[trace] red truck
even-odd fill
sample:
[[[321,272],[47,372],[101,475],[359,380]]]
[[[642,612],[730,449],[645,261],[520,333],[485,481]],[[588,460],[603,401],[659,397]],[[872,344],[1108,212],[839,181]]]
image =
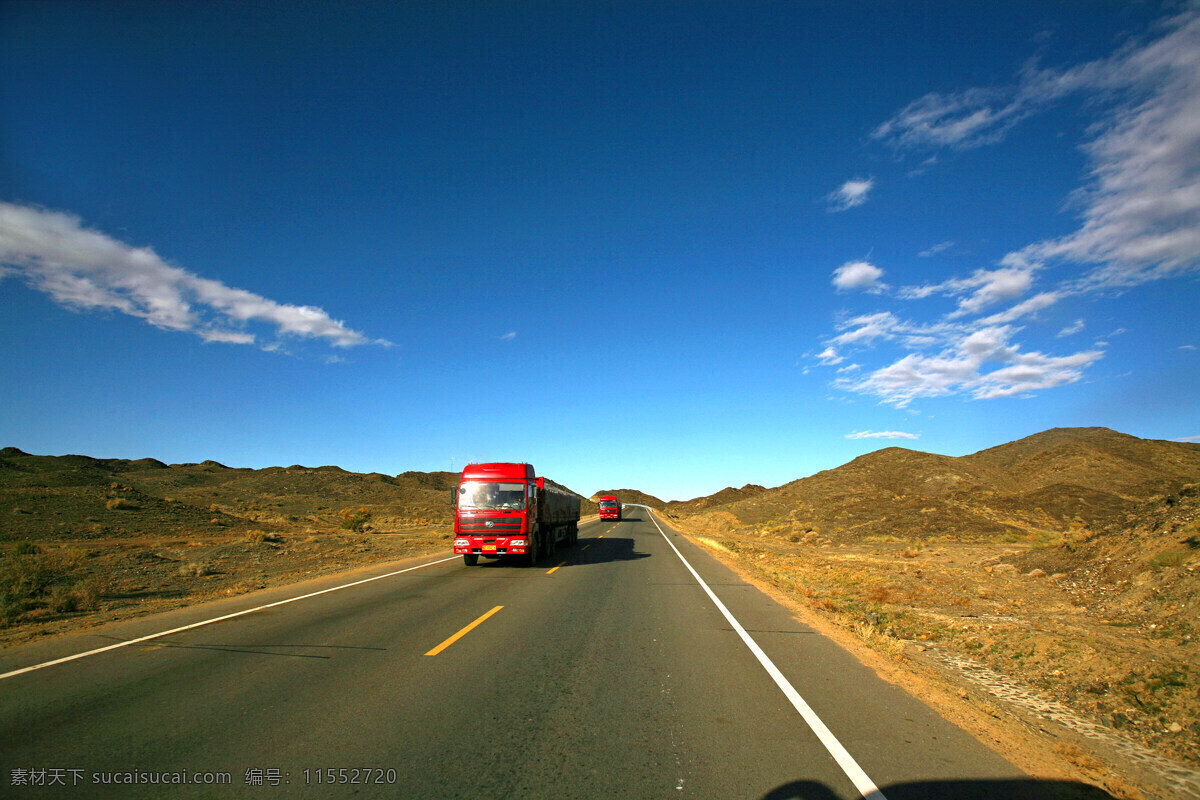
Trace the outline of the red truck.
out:
[[[616,496],[602,496],[598,498],[600,519],[610,519],[621,520],[621,504]]]
[[[559,545],[570,546],[577,542],[580,513],[580,498],[537,477],[532,465],[521,463],[469,464],[463,471],[455,496],[454,553],[463,555],[465,565],[474,566],[480,557],[517,556],[530,566],[543,556],[551,557]]]

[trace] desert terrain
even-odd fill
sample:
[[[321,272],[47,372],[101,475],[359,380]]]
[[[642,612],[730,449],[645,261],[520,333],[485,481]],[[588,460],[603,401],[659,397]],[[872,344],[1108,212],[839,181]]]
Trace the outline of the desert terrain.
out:
[[[1124,798],[1200,796],[1200,658],[1197,654],[1200,602],[1200,445],[1144,440],[1100,428],[1052,430],[958,459],[899,448],[878,450],[839,467],[771,489],[751,484],[683,503],[665,503],[634,489],[597,491],[655,508],[665,522],[688,535],[817,626],[1027,769],[1077,776]],[[216,597],[245,593],[366,564],[449,552],[451,473],[355,474],[332,467],[233,469],[214,462],[180,465],[71,456],[36,456],[8,447],[0,452],[0,642],[8,644]]]

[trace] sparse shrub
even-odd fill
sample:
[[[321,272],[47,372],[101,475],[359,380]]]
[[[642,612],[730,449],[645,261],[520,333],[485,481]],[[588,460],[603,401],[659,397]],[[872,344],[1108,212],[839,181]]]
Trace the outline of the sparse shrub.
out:
[[[27,542],[16,542],[0,561],[0,624],[7,625],[16,622],[24,612],[47,602],[57,610],[59,606],[69,607],[78,602],[67,600],[70,591],[67,587],[75,565],[74,558],[64,558],[57,554],[44,553],[37,545]]]
[[[179,574],[183,577],[203,577],[209,575],[214,574],[215,570],[209,565],[201,563],[194,562],[183,565],[179,568]]]
[[[366,507],[361,507],[356,510],[351,508],[343,508],[339,514],[342,518],[341,527],[344,529],[356,532],[362,532],[367,522],[372,518],[372,514]]]
[[[890,592],[888,588],[884,586],[872,586],[867,593],[867,598],[873,602],[881,604],[886,603],[890,597]]]
[[[138,510],[142,507],[136,502],[123,497],[116,497],[109,499],[106,503],[107,510]]]
[[[1063,534],[1056,531],[1048,530],[1040,530],[1033,535],[1032,549],[1044,549],[1057,546],[1064,542]]]
[[[1159,553],[1152,557],[1149,562],[1154,569],[1161,569],[1171,567],[1177,567],[1182,565],[1187,561],[1188,554],[1180,550],[1167,550]]]
[[[99,607],[99,601],[104,587],[100,581],[94,578],[89,578],[76,584],[72,591],[76,599],[77,608],[82,611],[93,610]]]
[[[48,604],[51,609],[59,613],[69,613],[79,610],[79,599],[77,595],[73,593],[69,587],[59,585],[51,588],[48,595]]]

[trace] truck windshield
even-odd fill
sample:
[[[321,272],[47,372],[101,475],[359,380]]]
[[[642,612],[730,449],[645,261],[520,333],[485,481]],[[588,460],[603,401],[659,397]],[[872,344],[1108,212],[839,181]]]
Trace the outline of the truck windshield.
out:
[[[525,483],[465,482],[459,486],[458,509],[483,510],[522,510],[525,506]]]
[[[603,501],[599,503],[599,508],[607,510],[613,510],[619,508],[619,503],[611,501]]]

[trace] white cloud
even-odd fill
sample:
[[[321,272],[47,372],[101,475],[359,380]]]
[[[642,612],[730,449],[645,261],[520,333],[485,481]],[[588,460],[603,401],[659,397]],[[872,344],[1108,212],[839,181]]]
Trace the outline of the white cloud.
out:
[[[846,262],[833,272],[832,284],[840,291],[860,290],[877,293],[887,288],[880,280],[884,274],[883,270],[866,261]]]
[[[827,196],[831,211],[838,212],[862,205],[866,202],[868,194],[874,187],[874,178],[856,179],[847,181],[837,190]]]
[[[902,320],[890,312],[879,312],[871,314],[855,316],[838,322],[836,326],[842,332],[830,340],[832,344],[840,346],[871,346],[880,341],[897,341],[910,348],[920,349],[946,342],[952,337],[960,334],[964,328],[961,324],[941,323],[922,325]]]
[[[872,137],[905,148],[945,146],[960,149],[967,149],[999,141],[1008,130],[1030,113],[1030,100],[1013,89],[974,88],[951,94],[930,93],[909,104],[895,116],[881,125],[872,133]]]
[[[970,295],[960,300],[958,310],[949,316],[953,317],[974,314],[986,307],[1022,296],[1029,290],[1033,282],[1031,270],[1007,268],[993,270],[977,270],[971,278],[964,281],[964,286],[973,289]]]
[[[901,287],[896,294],[902,299],[911,300],[922,299],[939,294],[959,297],[959,305],[956,311],[948,315],[948,320],[977,313],[990,306],[1019,297],[1027,292],[1033,285],[1034,267],[1005,266],[995,269],[978,269],[969,278],[954,278],[938,284]]]
[[[1035,352],[1024,352],[1009,342],[1014,330],[1006,325],[970,331],[935,355],[912,353],[859,379],[840,379],[834,383],[845,390],[877,396],[886,403],[902,409],[916,398],[966,393],[977,399],[1017,396],[1078,381],[1082,376],[1082,369],[1104,356],[1102,351],[1090,351],[1057,357]],[[986,368],[992,364],[1001,365],[989,372]]]
[[[85,227],[75,215],[0,202],[0,263],[10,268],[0,274],[0,279],[15,272],[22,274],[30,287],[46,293],[58,304],[78,310],[112,310],[142,319],[161,329],[193,333],[208,342],[254,344],[258,338],[242,328],[249,323],[265,323],[281,335],[320,339],[338,347],[390,343],[370,339],[335,320],[319,307],[287,305],[196,275],[166,262],[150,248],[137,248]]]
[[[502,340],[507,341],[511,341],[515,339],[517,335],[517,331],[511,331],[498,337]]]
[[[1085,323],[1083,319],[1077,319],[1074,323],[1062,329],[1058,334],[1059,338],[1063,338],[1080,333],[1085,327]]]
[[[863,439],[902,439],[915,440],[920,438],[919,434],[914,434],[896,431],[884,431],[880,432],[868,431],[856,431],[845,435],[846,439],[858,440]]]
[[[837,327],[851,329],[833,338],[833,343],[838,345],[869,344],[880,338],[891,339],[895,337],[896,328],[900,325],[900,321],[891,312],[882,312],[877,314],[858,316],[848,320]]]
[[[1183,437],[1172,439],[1172,441],[1179,442],[1187,443],[1196,442],[1200,442],[1200,434],[1195,436]]]
[[[928,258],[939,254],[948,250],[953,247],[955,243],[952,241],[947,241],[938,243],[925,250],[919,252],[917,256],[924,258]]]
[[[1057,292],[1045,292],[1034,296],[1003,311],[978,320],[979,325],[997,325],[1010,323],[1022,317],[1033,314],[1058,302],[1061,297]]]
[[[845,361],[844,357],[840,356],[833,347],[827,347],[824,351],[817,356],[818,360],[824,365],[837,365]]]
[[[205,342],[217,342],[235,344],[254,344],[257,338],[252,334],[234,331],[210,329],[196,332]]]

